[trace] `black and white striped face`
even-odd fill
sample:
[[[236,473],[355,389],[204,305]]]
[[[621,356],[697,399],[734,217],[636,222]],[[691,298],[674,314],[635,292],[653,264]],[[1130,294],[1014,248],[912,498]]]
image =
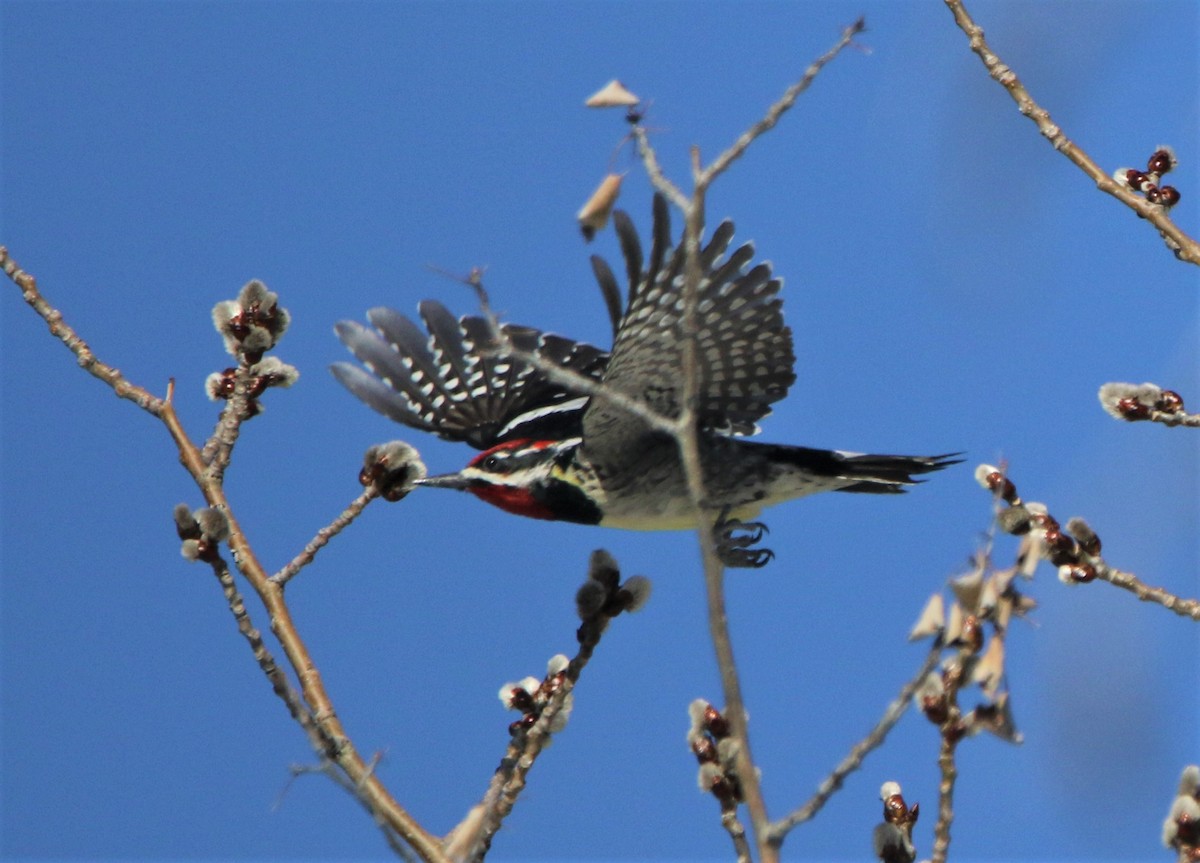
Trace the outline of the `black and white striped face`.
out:
[[[522,439],[502,443],[480,454],[457,474],[429,477],[422,481],[422,485],[470,491],[482,500],[509,512],[533,518],[595,524],[601,519],[599,507],[582,486],[575,464],[574,455],[581,442],[579,437],[560,440]]]

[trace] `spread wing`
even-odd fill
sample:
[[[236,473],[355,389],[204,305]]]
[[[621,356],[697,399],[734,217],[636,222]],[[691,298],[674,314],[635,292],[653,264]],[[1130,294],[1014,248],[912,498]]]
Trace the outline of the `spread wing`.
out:
[[[754,246],[745,243],[726,256],[735,229],[729,220],[719,225],[700,255],[701,276],[696,313],[699,375],[698,418],[701,429],[734,434],[752,434],[773,403],[783,398],[795,379],[792,334],[783,321],[779,292],[783,282],[773,277],[768,262],[752,266]],[[655,196],[652,249],[645,270],[637,233],[625,213],[613,214],[630,278],[629,298],[602,383],[635,399],[667,418],[678,416],[682,405],[684,256],[681,248],[672,248],[668,205],[661,196]],[[584,450],[593,463],[619,462],[639,446],[647,426],[600,396],[591,401],[583,417]]]
[[[457,319],[437,301],[425,300],[418,306],[425,330],[403,314],[383,306],[367,312],[372,328],[350,321],[337,323],[335,333],[367,370],[350,363],[335,363],[331,369],[335,377],[364,403],[397,422],[484,450],[513,437],[568,437],[580,434],[580,420],[585,400],[581,393],[551,380],[531,364],[515,356],[495,355],[489,323],[481,317],[469,316]],[[532,354],[598,382],[607,364],[609,354],[591,345],[523,326],[504,324],[502,330],[518,352]]]

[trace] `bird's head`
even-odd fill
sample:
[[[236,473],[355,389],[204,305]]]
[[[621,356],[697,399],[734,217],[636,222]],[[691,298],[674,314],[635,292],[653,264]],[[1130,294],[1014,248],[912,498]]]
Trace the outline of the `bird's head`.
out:
[[[580,440],[572,438],[564,440],[539,440],[521,439],[504,442],[481,453],[459,472],[428,477],[419,482],[425,486],[466,490],[488,503],[515,514],[538,519],[599,522],[598,509],[593,519],[590,509],[596,509],[572,479],[569,465]]]

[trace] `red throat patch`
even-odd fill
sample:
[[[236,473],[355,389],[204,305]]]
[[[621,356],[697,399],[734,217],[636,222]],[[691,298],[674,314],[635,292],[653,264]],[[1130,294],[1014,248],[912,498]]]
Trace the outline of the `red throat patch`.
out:
[[[468,490],[482,500],[501,509],[514,514],[532,518],[547,520],[555,520],[555,515],[549,508],[535,500],[527,489],[499,484],[488,484],[484,485],[471,486]]]

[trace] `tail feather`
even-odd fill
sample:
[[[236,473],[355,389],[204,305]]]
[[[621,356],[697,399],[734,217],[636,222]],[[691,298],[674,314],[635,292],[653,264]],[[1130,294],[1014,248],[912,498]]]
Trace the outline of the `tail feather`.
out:
[[[815,475],[847,480],[848,484],[835,489],[844,492],[884,494],[903,493],[908,486],[923,482],[913,477],[940,470],[961,462],[960,452],[930,456],[910,456],[865,454],[816,449],[794,446],[780,447],[782,458]]]

